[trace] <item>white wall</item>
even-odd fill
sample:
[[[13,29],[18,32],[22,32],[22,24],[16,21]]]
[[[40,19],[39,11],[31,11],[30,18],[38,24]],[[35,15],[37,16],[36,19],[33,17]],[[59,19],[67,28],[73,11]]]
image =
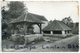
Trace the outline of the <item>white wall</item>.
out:
[[[65,33],[64,29],[62,32],[62,35],[66,34]]]

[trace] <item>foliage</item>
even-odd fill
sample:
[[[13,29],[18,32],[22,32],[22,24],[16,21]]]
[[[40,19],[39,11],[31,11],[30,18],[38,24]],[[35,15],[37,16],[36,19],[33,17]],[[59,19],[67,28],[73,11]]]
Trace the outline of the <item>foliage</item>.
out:
[[[66,18],[62,19],[63,22],[69,26],[72,22],[73,24],[73,21],[70,16],[68,17],[64,17]]]
[[[75,34],[79,34],[79,25],[78,24],[80,23],[73,23],[72,19],[69,17],[64,17],[66,18],[62,19],[63,22],[72,29],[72,33]]]
[[[33,40],[33,42],[37,42],[36,43],[44,41],[44,39],[42,38],[37,38]]]
[[[18,1],[14,1],[16,2],[10,2],[10,4],[8,4],[9,10],[8,11],[11,19],[12,18],[17,18],[24,12],[25,8],[23,7],[25,7],[23,3]]]
[[[79,34],[79,23],[74,23],[74,25],[72,29],[72,33],[75,34]]]
[[[16,35],[16,36],[15,40],[11,40],[16,44],[24,44],[25,41],[24,36]]]
[[[4,5],[2,8],[2,12],[1,10],[2,16],[2,21],[1,19],[2,25],[2,38],[6,37],[5,38],[8,36],[10,35],[7,35],[8,33],[11,34],[10,31],[10,26],[9,22],[13,20],[14,19],[19,18],[17,17],[21,16],[25,9],[24,7],[25,7],[23,3],[18,1],[13,2],[15,1],[11,1],[8,5],[9,10],[5,10],[6,7]],[[7,30],[5,33],[4,30]],[[4,33],[4,34],[3,35],[3,33]]]

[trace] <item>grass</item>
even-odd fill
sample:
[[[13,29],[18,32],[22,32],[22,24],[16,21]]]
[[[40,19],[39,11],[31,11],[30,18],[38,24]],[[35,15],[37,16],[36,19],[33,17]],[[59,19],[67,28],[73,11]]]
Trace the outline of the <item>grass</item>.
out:
[[[65,52],[69,52],[69,51],[73,52],[77,52],[79,49],[78,45],[79,47],[79,35],[73,35],[75,36],[71,36],[64,39],[59,40],[54,42],[42,44],[45,42],[44,39],[40,39],[38,38],[33,41],[34,42],[36,43],[33,45],[39,45],[37,49],[28,50],[25,48],[21,49],[23,50],[17,49],[19,50],[14,50],[14,52],[17,51],[21,51],[25,52],[30,51],[30,52],[34,51],[41,52],[52,52],[50,51],[57,52],[61,52],[61,51]],[[52,49],[54,48],[50,49],[45,48],[47,49],[41,49],[42,46],[40,45],[49,46],[55,46],[56,44],[56,48]],[[9,41],[6,40],[5,43],[2,44],[4,45],[5,44],[9,44]],[[63,47],[64,46],[64,48],[60,48]],[[1,41],[3,42],[5,41]],[[30,42],[30,44],[31,44],[31,43]],[[73,47],[73,45],[74,45],[74,46]],[[71,47],[71,48],[70,49],[70,47]]]

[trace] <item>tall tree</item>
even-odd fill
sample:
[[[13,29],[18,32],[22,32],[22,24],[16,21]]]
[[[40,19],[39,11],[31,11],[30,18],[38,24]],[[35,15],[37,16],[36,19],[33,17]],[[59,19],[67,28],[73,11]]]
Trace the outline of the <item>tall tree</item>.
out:
[[[10,29],[10,25],[8,23],[12,20],[18,18],[20,16],[21,16],[25,9],[24,7],[25,7],[23,3],[21,2],[16,1],[12,1],[7,5],[9,9],[7,10],[5,10],[6,6],[3,6],[2,9],[2,33],[3,33],[6,28],[6,31],[8,32],[5,32],[6,34],[5,34],[1,34],[5,36],[2,37],[6,36],[8,35],[5,35],[8,33],[10,34],[9,27]]]
[[[7,7],[5,6],[1,7],[3,8],[2,13],[2,20],[5,20],[6,23],[8,23],[12,20],[17,18],[22,15],[22,14],[25,10],[25,8],[23,7],[25,7],[23,3],[18,1],[11,1],[8,5],[7,3]],[[9,8],[6,12],[5,8]]]
[[[68,17],[64,17],[66,18],[62,19],[63,22],[68,25],[68,24],[73,23],[73,22],[70,16]]]
[[[18,18],[24,11],[25,10],[24,6],[25,7],[23,3],[18,1],[14,1],[16,2],[10,2],[10,4],[8,4],[9,9],[8,12],[10,16],[10,18],[15,19],[13,18]]]
[[[73,23],[72,19],[69,17],[67,17],[61,20],[72,29],[72,33],[75,34],[79,34],[79,25],[78,24],[80,23]]]
[[[63,22],[70,27],[73,27],[73,21],[70,16],[68,17],[64,17],[66,18],[62,19]]]

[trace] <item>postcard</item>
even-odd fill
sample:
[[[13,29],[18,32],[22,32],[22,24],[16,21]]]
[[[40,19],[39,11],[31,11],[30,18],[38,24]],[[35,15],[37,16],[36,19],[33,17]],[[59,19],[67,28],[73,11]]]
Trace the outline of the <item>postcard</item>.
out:
[[[1,23],[1,36],[2,40],[1,38],[2,44],[1,42],[2,49],[1,47],[3,53],[4,52],[78,52],[79,50],[79,5],[78,1],[7,1],[3,0],[5,1],[0,1],[1,5],[0,13]]]

